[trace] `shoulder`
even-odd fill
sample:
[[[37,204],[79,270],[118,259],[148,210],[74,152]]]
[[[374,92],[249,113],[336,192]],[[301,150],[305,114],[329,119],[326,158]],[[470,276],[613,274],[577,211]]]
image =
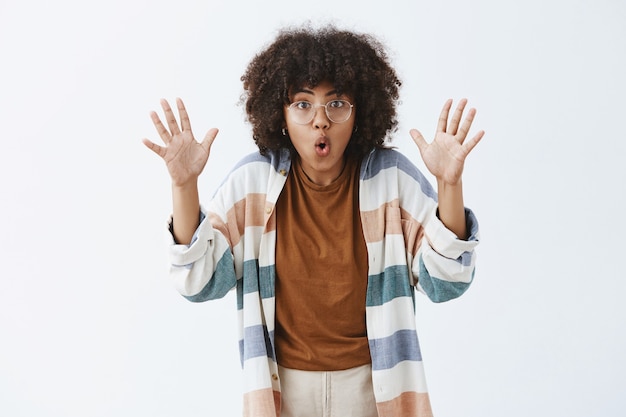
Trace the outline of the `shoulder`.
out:
[[[364,158],[361,169],[361,180],[367,181],[372,179],[385,178],[383,182],[388,185],[392,182],[396,183],[400,186],[409,187],[413,184],[418,185],[422,192],[432,198],[436,198],[434,190],[428,180],[410,159],[400,152],[394,149],[376,149]]]
[[[269,179],[279,176],[284,177],[284,173],[289,171],[290,167],[289,151],[269,151],[264,156],[258,152],[254,152],[245,156],[237,162],[226,176],[218,188],[217,192],[225,188],[237,188],[242,191],[247,190],[247,192],[259,192],[268,186]]]
[[[264,173],[275,172],[279,172],[286,167],[289,168],[289,156],[287,151],[268,151],[267,154],[263,155],[258,152],[251,153],[245,156],[236,163],[230,172],[228,176],[246,174],[263,175]]]
[[[397,171],[398,170],[412,175],[421,174],[418,169],[405,155],[394,149],[375,149],[365,157],[362,166],[362,179],[367,179],[385,172]]]

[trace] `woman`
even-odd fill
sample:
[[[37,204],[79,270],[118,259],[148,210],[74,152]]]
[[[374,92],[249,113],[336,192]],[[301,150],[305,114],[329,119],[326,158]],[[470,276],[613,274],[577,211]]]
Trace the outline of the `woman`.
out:
[[[218,129],[210,129],[202,142],[195,141],[183,102],[177,99],[180,126],[168,103],[162,100],[165,126],[155,112],[151,116],[165,147],[144,139],[145,145],[164,159],[172,179],[173,213],[170,221],[172,276],[181,294],[194,303],[217,298],[236,288],[238,298],[240,349],[245,384],[244,416],[432,416],[414,321],[414,288],[438,303],[460,296],[472,282],[478,227],[473,213],[464,207],[461,180],[465,158],[483,136],[482,131],[467,139],[476,110],[470,109],[463,120],[466,100],[461,100],[450,117],[451,99],[444,104],[434,141],[428,144],[416,129],[410,131],[427,168],[437,179],[437,193],[410,160],[386,145],[397,125],[396,112],[400,83],[382,45],[371,36],[329,27],[317,30],[302,28],[283,30],[274,42],[254,57],[242,78],[246,111],[259,152],[240,160],[205,208],[200,205],[197,181],[207,162]]]

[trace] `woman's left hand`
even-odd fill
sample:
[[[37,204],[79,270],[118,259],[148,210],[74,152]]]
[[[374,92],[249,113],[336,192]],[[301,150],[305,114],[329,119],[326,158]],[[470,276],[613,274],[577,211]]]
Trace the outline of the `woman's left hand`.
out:
[[[418,147],[423,160],[429,171],[440,181],[446,184],[455,185],[460,183],[466,157],[482,138],[485,132],[481,130],[470,139],[466,140],[469,131],[476,113],[474,108],[470,109],[461,125],[461,121],[467,100],[463,98],[459,103],[450,120],[448,120],[453,99],[449,99],[445,103],[440,116],[435,137],[432,143],[427,143],[420,132],[413,128],[409,133]]]

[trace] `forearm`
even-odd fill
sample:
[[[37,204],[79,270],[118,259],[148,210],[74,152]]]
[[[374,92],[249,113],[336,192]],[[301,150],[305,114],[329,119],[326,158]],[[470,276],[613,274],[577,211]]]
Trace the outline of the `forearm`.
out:
[[[459,238],[463,240],[467,239],[467,225],[465,215],[465,211],[463,199],[462,182],[460,181],[454,185],[448,184],[438,180],[438,209],[439,217],[443,224]]]
[[[172,184],[173,212],[173,233],[175,241],[180,244],[190,244],[193,235],[199,224],[200,212],[200,208],[197,181],[191,181],[189,184],[181,185]]]

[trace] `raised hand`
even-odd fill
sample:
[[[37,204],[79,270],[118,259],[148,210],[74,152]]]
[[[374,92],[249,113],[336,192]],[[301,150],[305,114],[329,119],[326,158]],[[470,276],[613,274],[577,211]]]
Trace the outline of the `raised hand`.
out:
[[[438,180],[446,184],[455,185],[460,183],[466,157],[482,138],[485,132],[481,130],[470,139],[466,139],[476,113],[474,108],[470,109],[461,125],[461,121],[467,100],[462,98],[449,121],[448,119],[453,100],[449,99],[445,103],[439,118],[436,134],[434,139],[430,144],[426,142],[421,133],[413,128],[410,133],[419,150],[426,167]]]
[[[188,114],[181,99],[176,100],[180,121],[180,127],[168,102],[162,98],[161,105],[164,113],[167,129],[155,111],[150,114],[159,135],[165,146],[161,146],[147,139],[143,138],[143,143],[150,149],[162,158],[165,162],[174,186],[184,186],[191,181],[195,181],[203,170],[210,154],[210,148],[218,132],[215,128],[208,131],[201,143],[196,141],[193,135]]]

